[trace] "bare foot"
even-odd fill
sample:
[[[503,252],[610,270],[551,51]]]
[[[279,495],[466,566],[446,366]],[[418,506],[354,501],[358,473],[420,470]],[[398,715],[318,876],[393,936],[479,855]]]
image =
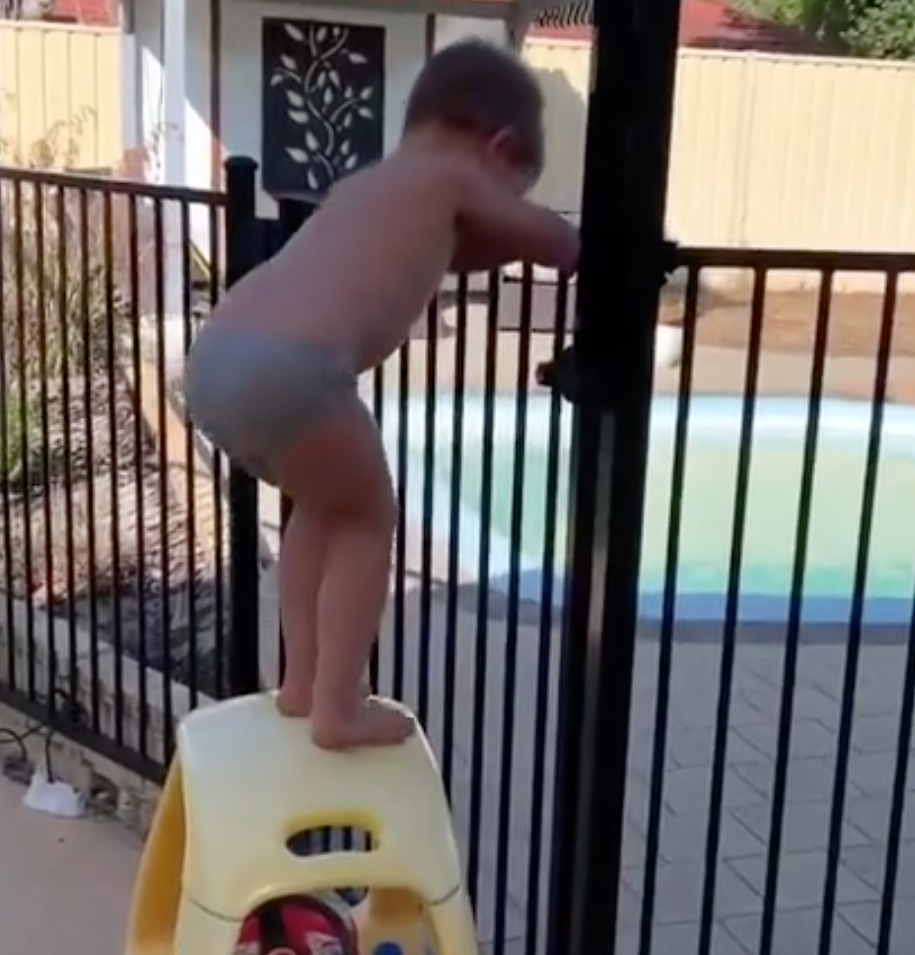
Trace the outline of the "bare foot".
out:
[[[311,690],[304,691],[285,685],[279,688],[276,698],[276,704],[279,711],[283,716],[298,718],[306,718],[311,715],[312,705],[312,695]]]
[[[303,691],[285,684],[278,689],[276,700],[277,708],[282,715],[294,718],[310,718],[313,704],[311,688]],[[369,681],[366,677],[362,682],[360,688],[361,697],[368,699],[372,693]]]
[[[341,750],[350,748],[395,745],[405,741],[415,730],[415,720],[406,709],[393,701],[373,696],[367,696],[359,701],[353,710],[335,710],[316,711],[312,717],[312,739],[317,747],[333,750]]]

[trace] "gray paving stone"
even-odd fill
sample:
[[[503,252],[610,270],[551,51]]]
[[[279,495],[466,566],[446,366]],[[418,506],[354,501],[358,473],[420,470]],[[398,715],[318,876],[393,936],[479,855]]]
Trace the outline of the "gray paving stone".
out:
[[[845,810],[845,817],[877,844],[884,844],[887,838],[890,814],[891,800],[888,795],[864,795],[847,799]],[[901,836],[903,840],[915,840],[915,794],[908,793],[905,798],[903,821]]]
[[[787,910],[809,908],[822,903],[826,869],[826,852],[822,851],[784,852],[780,860],[778,894],[778,908]],[[870,901],[876,897],[875,890],[859,878],[846,866],[840,863],[836,897],[839,903],[863,901]],[[725,865],[731,866],[747,883],[753,890],[761,895],[764,891],[766,862],[763,858],[730,859]]]
[[[864,795],[892,794],[898,762],[895,752],[872,752],[867,754],[853,753],[850,758],[848,778]],[[915,790],[915,768],[910,768],[906,781],[908,790]],[[915,760],[910,759],[910,764],[915,764]]]
[[[634,873],[624,870],[623,881],[619,887],[618,912],[617,925],[619,930],[638,926],[641,915],[641,884],[640,879],[636,878]]]
[[[849,848],[843,852],[843,862],[865,882],[882,893],[885,871],[887,846],[868,845]],[[908,841],[899,843],[895,892],[895,897],[905,899],[915,899],[915,842]]]
[[[633,825],[627,822],[624,829],[622,856],[622,866],[627,867],[644,866],[645,854],[645,839],[641,832]]]
[[[664,797],[666,805],[674,812],[691,812],[707,810],[709,805],[712,770],[710,766],[673,769],[666,774],[664,789]],[[732,769],[728,768],[725,772],[724,807],[730,808],[761,802],[761,795],[747,783]]]
[[[640,832],[644,833],[647,826],[649,807],[650,790],[647,782],[638,776],[630,775],[627,780],[625,802],[625,814],[627,823],[636,827]]]
[[[890,685],[876,681],[859,681],[855,698],[855,709],[856,719],[869,716],[891,716],[898,715],[900,705],[900,696],[898,692],[894,692],[894,688],[899,685],[899,680],[895,678]]]
[[[701,687],[687,685],[682,694],[671,702],[671,712],[675,722],[688,729],[702,729],[716,727],[718,718],[718,690],[717,686],[710,692],[704,692]],[[761,717],[759,710],[752,706],[738,695],[732,699],[729,717],[729,727],[734,728],[759,724]]]
[[[792,722],[807,719],[817,719],[831,726],[837,721],[840,710],[836,700],[815,687],[796,688],[793,699]],[[759,711],[767,720],[777,722],[781,717],[782,698],[781,687],[763,684],[740,690],[740,696],[745,702]]]
[[[832,799],[835,774],[834,761],[829,757],[793,758],[789,760],[787,779],[786,801],[790,803],[801,802],[814,802]],[[735,772],[758,790],[765,799],[770,799],[773,787],[775,766],[774,759],[760,759],[754,762],[735,765]],[[860,795],[860,790],[850,781],[849,788],[856,795]]]
[[[852,738],[852,745],[855,750],[862,753],[880,753],[895,752],[897,747],[900,721],[899,716],[861,716],[856,713],[853,725]]]
[[[703,861],[705,857],[708,829],[708,814],[704,812],[692,812],[675,814],[665,810],[662,820],[660,850],[662,858],[668,862]],[[762,854],[765,849],[764,844],[732,815],[732,811],[728,810],[722,814],[719,848],[719,858],[728,858]]]
[[[798,758],[831,756],[835,753],[836,743],[835,734],[818,721],[812,719],[794,720],[791,737],[791,753]],[[772,722],[736,728],[737,733],[762,754],[774,759],[777,754],[777,727]]]
[[[696,728],[674,727],[669,731],[667,749],[671,762],[682,768],[711,765],[714,757],[715,737],[715,728],[711,726]],[[726,757],[728,766],[758,759],[760,754],[733,730],[732,730],[728,732]]]
[[[650,955],[686,955],[697,950],[700,925],[696,922],[672,925],[657,925],[652,928]],[[735,938],[720,925],[716,925],[712,935],[711,955],[746,955],[745,949],[739,945]],[[638,955],[639,950],[640,934],[637,930],[630,930],[619,934],[617,942],[617,955]]]
[[[865,646],[859,661],[858,672],[858,689],[873,687],[882,687],[884,695],[898,708],[904,676],[907,653],[907,634],[904,634],[902,640],[895,645],[873,646]]]
[[[660,864],[657,873],[654,913],[654,921],[660,924],[667,924],[696,921],[700,916],[704,881],[704,865],[693,863]],[[724,864],[718,867],[716,885],[715,913],[720,919],[729,915],[752,914],[760,909],[761,899],[746,883]],[[635,873],[624,872],[624,878],[635,893],[641,890],[641,885],[630,882]]]
[[[827,802],[786,804],[782,829],[782,852],[790,852],[819,849],[824,851],[828,845],[829,825],[831,804]],[[763,805],[740,807],[733,811],[736,818],[744,825],[763,843],[768,845],[771,831],[771,804],[767,803]],[[849,822],[843,828],[843,846],[857,846],[869,844],[870,840]]]
[[[843,672],[845,661],[845,648],[841,645],[802,646],[797,662],[796,685],[800,688],[817,688],[831,698],[838,699],[841,693]],[[779,688],[782,684],[782,675],[780,671],[774,682]]]
[[[839,918],[848,924],[872,945],[876,945],[878,939],[881,905],[880,901],[873,901],[839,906]],[[912,951],[915,938],[915,905],[895,904],[890,946],[890,955],[906,955]]]
[[[815,955],[820,937],[821,911],[820,907],[790,911],[777,912],[774,935],[772,955]],[[831,955],[873,955],[873,947],[847,924],[838,919],[833,930]],[[761,919],[760,915],[740,918],[728,919],[725,924],[727,929],[740,943],[746,952],[753,953],[759,951]]]

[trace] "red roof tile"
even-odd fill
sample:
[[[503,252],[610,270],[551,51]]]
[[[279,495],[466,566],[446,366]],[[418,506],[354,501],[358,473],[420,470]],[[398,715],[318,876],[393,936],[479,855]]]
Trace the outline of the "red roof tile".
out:
[[[90,25],[117,25],[116,0],[56,0],[49,16],[51,19],[67,21]]]
[[[725,0],[683,0],[681,9],[679,40],[681,46],[741,50],[773,51],[794,53],[821,54],[832,52],[823,44],[804,35],[799,31],[734,10]],[[593,12],[593,0],[580,0],[545,10],[536,18],[532,33],[560,38],[587,38],[590,34]]]

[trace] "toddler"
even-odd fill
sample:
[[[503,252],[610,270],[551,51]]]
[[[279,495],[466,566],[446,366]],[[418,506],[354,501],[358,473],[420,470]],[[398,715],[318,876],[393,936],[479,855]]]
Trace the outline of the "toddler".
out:
[[[189,353],[186,378],[187,407],[191,419],[213,442],[255,477],[278,486],[294,503],[279,555],[279,597],[287,667],[276,700],[283,715],[309,718],[314,744],[331,749],[399,743],[413,731],[412,717],[400,705],[370,695],[364,676],[388,594],[392,545],[398,510],[379,430],[357,392],[357,375],[384,362],[406,339],[447,272],[489,269],[520,259],[572,272],[579,256],[578,231],[559,216],[521,198],[536,181],[543,167],[542,95],[536,80],[511,52],[474,39],[446,47],[428,60],[409,95],[401,144],[388,158],[339,182],[316,213],[273,259],[261,265],[231,288]]]

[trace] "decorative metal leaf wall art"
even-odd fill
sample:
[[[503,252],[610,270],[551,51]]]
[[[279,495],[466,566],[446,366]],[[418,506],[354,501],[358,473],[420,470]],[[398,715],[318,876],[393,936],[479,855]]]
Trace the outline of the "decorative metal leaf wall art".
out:
[[[298,193],[323,194],[339,179],[380,158],[383,151],[385,54],[385,35],[383,27],[324,22],[265,18],[263,22],[263,102],[262,165],[265,190],[280,194]]]

